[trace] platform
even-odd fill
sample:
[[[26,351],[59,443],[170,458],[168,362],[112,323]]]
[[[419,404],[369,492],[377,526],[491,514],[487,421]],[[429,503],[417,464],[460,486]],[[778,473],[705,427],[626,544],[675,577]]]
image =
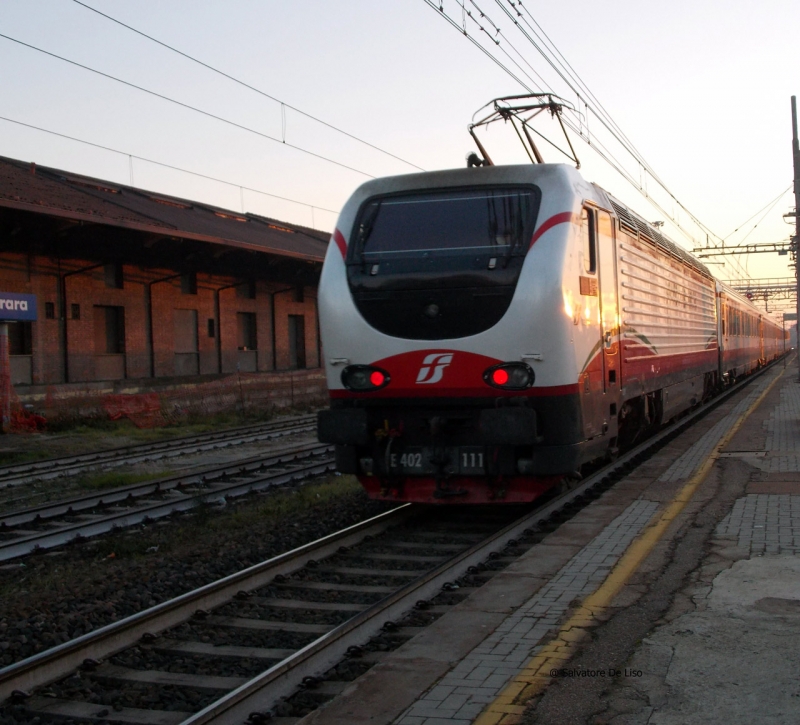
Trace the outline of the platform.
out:
[[[600,723],[611,725],[667,725],[800,722],[800,650],[795,646],[800,639],[800,387],[795,360],[777,365],[699,421],[460,604],[354,682],[339,697],[300,721],[309,724],[480,725]]]

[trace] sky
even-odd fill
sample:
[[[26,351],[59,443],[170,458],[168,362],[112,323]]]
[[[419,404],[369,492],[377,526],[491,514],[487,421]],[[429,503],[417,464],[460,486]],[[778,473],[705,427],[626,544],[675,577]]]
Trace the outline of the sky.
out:
[[[795,1],[677,0],[667,3],[573,1],[564,3],[505,0],[462,0],[473,17],[462,16],[461,0],[441,0],[442,7],[468,37],[422,0],[340,0],[336,1],[211,0],[85,0],[87,4],[250,85],[278,101],[245,88],[69,0],[0,0],[0,33],[217,116],[204,115],[0,37],[0,116],[121,151],[107,151],[0,120],[0,155],[330,230],[340,207],[359,184],[373,177],[463,166],[466,153],[475,149],[466,129],[476,111],[495,97],[527,92],[525,88],[470,41],[470,36],[532,88],[532,78],[587,116],[590,139],[609,148],[624,170],[663,207],[658,210],[586,143],[572,135],[582,172],[651,221],[666,221],[664,232],[686,248],[705,243],[705,234],[686,210],[726,243],[783,241],[793,232],[782,216],[793,207],[790,96],[800,93],[800,56],[796,51],[796,28],[800,26],[800,3]],[[512,24],[504,9],[530,29],[535,21],[669,190],[665,191],[608,134],[531,43]],[[790,276],[787,256],[759,255],[712,258],[715,276],[728,280],[747,272],[753,278]],[[498,124],[480,134],[496,163],[528,162],[511,128]],[[563,146],[555,121],[540,116],[537,128]],[[319,123],[310,115],[402,159],[393,157]],[[157,165],[153,161],[231,182],[225,184]],[[569,161],[544,143],[545,161]],[[283,201],[253,189],[295,201]]]

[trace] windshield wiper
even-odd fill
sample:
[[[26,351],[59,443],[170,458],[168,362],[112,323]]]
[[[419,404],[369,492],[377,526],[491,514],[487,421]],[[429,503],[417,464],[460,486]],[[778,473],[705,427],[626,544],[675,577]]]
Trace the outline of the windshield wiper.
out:
[[[381,207],[381,200],[374,203],[368,211],[366,216],[359,226],[359,232],[357,242],[357,248],[360,254],[364,252],[364,248],[373,230],[375,222]]]

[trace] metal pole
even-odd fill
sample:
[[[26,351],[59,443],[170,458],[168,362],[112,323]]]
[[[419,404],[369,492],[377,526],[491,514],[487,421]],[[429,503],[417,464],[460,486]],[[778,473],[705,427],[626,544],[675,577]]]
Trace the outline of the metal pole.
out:
[[[796,310],[797,312],[798,338],[800,338],[800,266],[800,256],[798,253],[798,244],[800,244],[800,209],[800,142],[798,138],[797,110],[796,103],[796,96],[791,97],[792,120],[793,140],[792,144],[793,156],[794,182],[795,208],[795,235],[793,240],[795,252],[795,272],[797,280],[797,303]],[[798,355],[798,378],[800,378],[800,355]]]
[[[11,409],[11,388],[10,363],[8,337],[8,323],[4,321],[0,321],[0,431],[4,433],[8,432],[10,427]]]

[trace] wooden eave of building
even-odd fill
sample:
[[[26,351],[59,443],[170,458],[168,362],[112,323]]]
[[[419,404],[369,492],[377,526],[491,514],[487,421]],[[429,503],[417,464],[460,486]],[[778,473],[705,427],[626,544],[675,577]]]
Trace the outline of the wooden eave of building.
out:
[[[58,170],[0,157],[0,207],[78,222],[128,229],[160,237],[189,240],[252,252],[319,264],[323,261],[330,234],[298,225],[251,214],[242,214],[232,210]]]

